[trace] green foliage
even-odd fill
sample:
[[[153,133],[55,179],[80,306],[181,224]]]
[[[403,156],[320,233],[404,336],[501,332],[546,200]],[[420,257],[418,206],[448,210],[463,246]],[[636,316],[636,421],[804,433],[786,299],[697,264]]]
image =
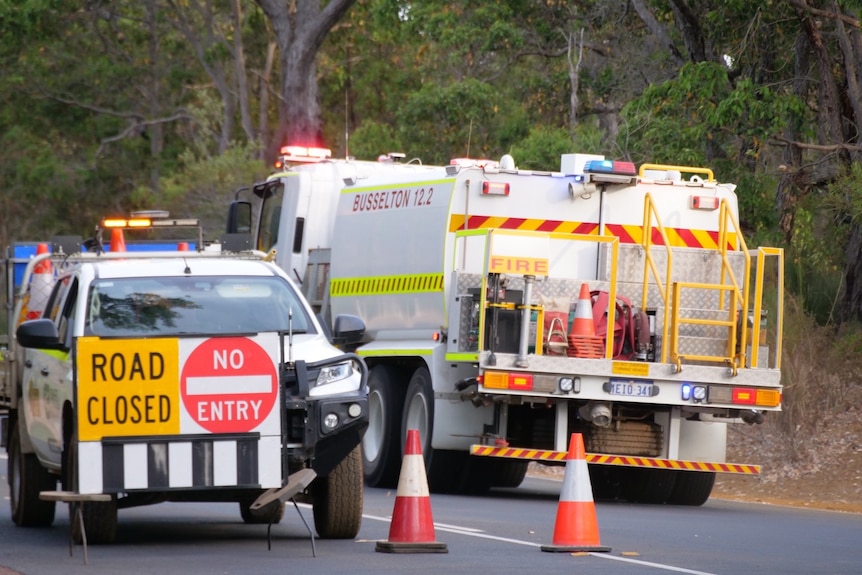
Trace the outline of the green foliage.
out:
[[[455,157],[495,157],[507,142],[501,142],[495,137],[501,127],[506,125],[506,121],[500,112],[501,96],[491,85],[474,79],[469,79],[462,82],[444,86],[430,83],[409,97],[397,114],[398,136],[401,141],[409,143],[409,149],[405,150],[408,155],[422,157],[425,163],[439,164],[444,163]]]
[[[559,171],[561,154],[571,153],[573,144],[570,136],[566,130],[557,128],[535,127],[530,133],[528,137],[512,146],[511,153],[515,159],[517,168],[550,171]]]
[[[375,160],[382,154],[401,151],[403,147],[391,127],[369,119],[361,125],[350,137],[350,155],[361,160]]]

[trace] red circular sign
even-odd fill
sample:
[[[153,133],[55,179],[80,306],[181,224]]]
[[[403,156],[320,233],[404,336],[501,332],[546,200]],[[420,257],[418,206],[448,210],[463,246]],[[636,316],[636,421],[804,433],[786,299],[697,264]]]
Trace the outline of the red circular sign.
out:
[[[262,347],[248,338],[233,337],[229,338],[214,338],[207,340],[194,349],[186,361],[181,374],[181,396],[186,410],[197,423],[212,433],[242,433],[251,431],[266,419],[275,404],[278,393],[278,379],[273,361]]]

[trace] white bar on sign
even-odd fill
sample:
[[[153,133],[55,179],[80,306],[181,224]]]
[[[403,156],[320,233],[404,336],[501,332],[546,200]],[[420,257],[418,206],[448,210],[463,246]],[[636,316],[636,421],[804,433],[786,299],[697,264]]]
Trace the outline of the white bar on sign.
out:
[[[127,489],[144,489],[148,487],[148,446],[144,443],[136,443],[134,444],[124,444],[123,449],[124,487]]]
[[[187,395],[225,395],[259,393],[271,393],[273,380],[271,376],[262,375],[238,376],[187,377],[186,382]]]

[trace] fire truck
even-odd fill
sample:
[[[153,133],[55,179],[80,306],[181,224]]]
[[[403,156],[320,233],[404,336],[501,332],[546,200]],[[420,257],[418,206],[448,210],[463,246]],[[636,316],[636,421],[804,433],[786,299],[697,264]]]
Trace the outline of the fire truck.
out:
[[[783,251],[777,247],[748,247],[739,224],[735,185],[719,182],[709,168],[613,161],[597,155],[565,154],[558,168],[545,171],[518,169],[511,155],[496,161],[457,159],[445,166],[427,166],[390,154],[375,162],[331,158],[327,151],[285,147],[280,170],[240,194],[230,208],[229,227],[252,230],[259,250],[273,250],[275,261],[299,281],[306,296],[324,318],[347,313],[360,317],[368,330],[354,349],[368,363],[370,423],[362,443],[365,480],[375,487],[395,484],[407,429],[419,429],[431,491],[469,493],[521,484],[530,462],[562,463],[571,433],[582,433],[595,497],[698,506],[709,498],[717,473],[758,475],[758,465],[727,462],[728,425],[761,423],[768,413],[781,410],[780,364],[782,339]]]
[[[16,526],[39,527],[53,524],[56,502],[69,502],[73,541],[92,543],[110,543],[116,538],[118,510],[167,501],[238,502],[239,514],[247,524],[280,522],[287,500],[311,502],[317,533],[324,538],[353,538],[359,530],[362,514],[361,436],[368,424],[367,370],[363,360],[332,345],[359,339],[364,328],[356,317],[337,317],[331,333],[316,321],[315,314],[287,274],[249,246],[248,235],[226,235],[218,242],[205,242],[198,220],[172,218],[160,211],[101,221],[94,239],[65,236],[39,244],[15,244],[6,260],[8,332],[0,382],[0,419],[8,454],[11,515]],[[183,240],[154,239],[126,244],[125,233],[178,235],[184,230],[192,236]]]

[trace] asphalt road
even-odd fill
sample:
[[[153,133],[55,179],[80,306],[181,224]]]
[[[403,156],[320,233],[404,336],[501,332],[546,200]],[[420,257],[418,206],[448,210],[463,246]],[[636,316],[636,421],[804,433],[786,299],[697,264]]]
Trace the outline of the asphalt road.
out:
[[[356,540],[315,540],[314,548],[304,525],[292,507],[287,509],[283,522],[272,529],[271,550],[267,548],[266,526],[242,524],[236,504],[164,504],[121,511],[117,544],[89,547],[89,565],[84,566],[81,546],[70,557],[68,543],[69,517],[64,505],[59,506],[54,526],[44,529],[19,529],[11,523],[6,476],[6,453],[0,456],[0,565],[27,575],[71,573],[140,575],[178,573],[185,575],[220,574],[349,573],[359,575],[422,573],[520,574],[537,572],[591,574],[678,573],[703,574],[849,574],[862,572],[862,515],[794,509],[711,500],[699,508],[600,503],[596,504],[602,544],[612,548],[608,553],[575,554],[541,552],[540,547],[553,542],[555,517],[559,506],[560,481],[530,478],[517,490],[500,490],[478,497],[435,495],[430,496],[436,539],[446,545],[446,554],[389,554],[375,551],[377,540],[387,540],[396,495],[391,491],[369,488],[365,492],[363,525]],[[300,505],[302,516],[311,524],[311,509]]]

